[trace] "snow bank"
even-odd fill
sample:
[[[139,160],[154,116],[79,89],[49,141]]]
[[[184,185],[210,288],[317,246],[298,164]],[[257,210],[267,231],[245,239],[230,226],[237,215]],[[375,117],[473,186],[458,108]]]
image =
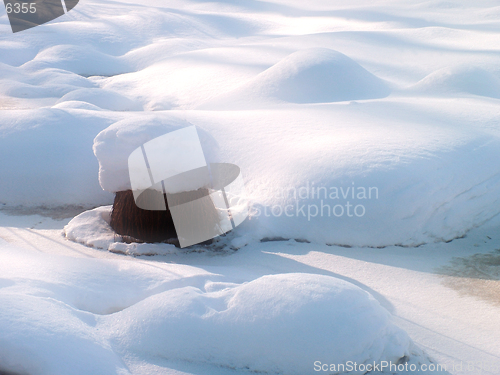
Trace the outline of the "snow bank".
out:
[[[0,202],[12,206],[22,205],[27,206],[43,206],[74,205],[93,206],[112,203],[112,195],[101,190],[97,178],[99,165],[92,152],[93,139],[98,132],[115,122],[116,118],[96,115],[97,111],[80,110],[76,111],[53,108],[42,108],[33,110],[13,110],[3,111],[0,126],[0,173],[2,180],[0,187]]]
[[[471,228],[481,224],[499,213],[498,200],[500,193],[500,165],[497,157],[500,141],[494,134],[456,119],[454,101],[422,101],[417,108],[402,100],[384,103],[371,102],[329,107],[327,110],[310,106],[224,113],[191,111],[189,117],[190,123],[212,135],[213,143],[203,142],[209,154],[214,146],[220,160],[240,166],[252,207],[251,221],[239,229],[237,233],[251,232],[254,238],[275,237],[305,239],[311,242],[355,246],[382,246],[395,245],[414,246],[429,242],[446,241],[462,236]],[[113,125],[98,136],[94,148],[100,163],[100,180],[103,188],[112,192],[130,187],[126,161],[131,151],[146,141],[176,128],[167,124],[182,126],[182,112],[171,111],[154,120],[129,119]],[[438,118],[432,116],[438,105],[442,115]],[[494,113],[494,104],[482,110]]]
[[[389,315],[368,293],[349,283],[332,277],[304,274],[284,274],[265,276],[243,284],[221,279],[218,275],[194,267],[164,263],[160,265],[124,260],[76,258],[49,255],[3,244],[0,256],[0,303],[6,308],[0,309],[0,361],[3,370],[53,375],[62,374],[129,374],[123,358],[130,356],[145,358],[159,357],[237,369],[272,373],[313,374],[313,361],[320,360],[326,363],[397,361],[403,357],[412,355],[413,345],[407,335],[393,324]]]
[[[258,75],[249,82],[234,90],[210,101],[208,104],[204,104],[201,108],[236,109],[255,107],[255,102],[266,103],[273,99],[294,103],[320,103],[381,98],[389,95],[390,89],[386,83],[366,70],[350,58],[340,52],[324,48],[312,48],[300,50],[293,53]]]
[[[107,53],[100,52],[90,45],[83,46],[73,45],[63,45],[52,46],[41,51],[30,61],[26,62],[22,67],[28,71],[38,71],[49,67],[63,70],[86,76],[109,76],[126,73],[130,70],[128,64],[121,59]]]
[[[4,108],[0,125],[0,174],[0,202],[11,206],[74,205],[94,206],[112,203],[112,192],[130,188],[126,160],[132,151],[147,141],[181,127],[197,125],[207,159],[239,165],[254,207],[254,217],[240,230],[252,238],[277,237],[306,239],[312,242],[357,246],[416,245],[427,242],[451,240],[498,214],[499,180],[498,73],[497,32],[490,28],[490,16],[497,11],[484,2],[448,9],[427,3],[416,8],[410,2],[366,4],[366,11],[315,1],[306,7],[295,2],[268,7],[249,3],[225,5],[195,1],[181,10],[174,5],[95,2],[90,0],[60,19],[25,33],[0,35],[0,108]],[[328,190],[327,208],[321,214],[321,198],[310,191],[306,198],[276,197],[279,193],[314,187]],[[359,187],[378,189],[378,199],[353,199],[351,192]],[[477,26],[451,27],[464,14]],[[0,19],[0,30],[9,30],[5,16]],[[330,199],[330,189],[337,189],[339,198]],[[363,216],[352,216],[356,205]]]
[[[57,104],[67,101],[80,101],[95,105],[103,109],[106,109],[114,111],[130,111],[141,110],[142,108],[139,104],[120,94],[110,91],[99,89],[79,89],[70,92],[57,101]]]
[[[28,72],[25,74],[20,74],[18,70],[12,68],[4,65],[4,69],[1,69],[0,78],[2,78],[2,85],[0,85],[0,94],[16,98],[33,99],[55,97],[59,97],[78,89],[95,87],[94,83],[76,74],[64,70],[52,68],[47,68],[32,72]]]
[[[372,297],[357,287],[332,277],[303,274],[265,276],[240,286],[232,286],[216,283],[205,283],[206,292],[191,287],[173,290],[159,294],[107,319],[112,331],[118,332],[112,338],[129,351],[169,358],[176,358],[255,372],[294,374],[312,374],[314,361],[320,360],[324,363],[345,363],[351,360],[360,363],[387,361],[397,362],[404,356],[410,356],[410,341],[405,333],[391,323],[388,315]]]
[[[92,326],[95,322],[95,317],[91,314],[79,311],[53,298],[6,291],[4,287],[0,295],[0,302],[2,306],[0,313],[0,326],[3,334],[0,340],[0,372],[4,373],[53,375],[58,374],[91,374],[107,375],[114,374],[121,375],[130,374],[123,362],[113,351],[107,343],[96,335]],[[40,288],[39,293],[47,293],[46,289]]]
[[[458,94],[463,93],[476,95],[493,98],[500,99],[500,79],[494,73],[482,68],[475,66],[464,65],[460,66],[443,68],[430,74],[414,85],[408,90],[422,93],[439,95],[448,94]]]
[[[0,332],[0,371],[34,374],[129,374],[126,366],[109,341],[106,325],[100,325],[100,315],[112,313],[128,307],[149,296],[167,289],[183,286],[186,281],[195,284],[198,277],[204,278],[210,273],[188,266],[171,266],[168,271],[137,263],[56,256],[52,256],[36,251],[15,247],[2,242],[0,269],[0,306]]]

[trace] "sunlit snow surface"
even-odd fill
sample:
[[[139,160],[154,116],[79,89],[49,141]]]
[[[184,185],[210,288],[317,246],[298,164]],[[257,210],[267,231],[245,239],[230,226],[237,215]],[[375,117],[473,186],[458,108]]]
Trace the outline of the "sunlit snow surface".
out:
[[[1,361],[9,368],[44,374],[88,373],[99,374],[129,373],[120,359],[120,352],[147,357],[154,356],[237,369],[271,373],[310,374],[313,362],[319,360],[329,363],[397,361],[418,354],[412,347],[407,335],[390,321],[388,312],[368,293],[350,283],[328,276],[294,273],[264,276],[248,283],[239,284],[225,281],[222,275],[213,274],[196,267],[162,264],[155,268],[149,264],[124,260],[79,259],[43,254],[6,245],[2,247],[2,275],[5,279],[1,294]]]
[[[5,13],[0,20],[0,105],[2,112],[0,147],[1,169],[0,201],[8,206],[77,204],[88,206],[111,203],[112,195],[102,191],[96,178],[98,165],[92,147],[100,161],[100,184],[108,193],[129,188],[126,161],[131,151],[149,140],[181,126],[193,124],[212,141],[205,147],[220,160],[240,166],[255,212],[251,230],[261,237],[296,237],[319,243],[371,246],[413,245],[456,238],[499,213],[500,176],[498,102],[500,96],[498,10],[493,2],[456,3],[399,1],[370,3],[292,2],[171,2],[121,3],[88,1],[55,22],[22,33],[10,34]],[[372,187],[372,195],[358,194]]]
[[[484,321],[469,323],[478,315],[496,322],[497,310],[462,296],[496,289],[495,253],[473,257],[474,249],[461,254],[462,260],[435,262],[445,277],[441,291],[425,260],[459,247],[456,240],[500,213],[500,9],[496,1],[297,1],[82,1],[71,13],[45,25],[12,35],[4,8],[0,7],[0,204],[8,213],[43,213],[53,207],[88,208],[111,204],[114,192],[128,188],[127,157],[141,144],[183,126],[196,125],[208,160],[234,163],[240,167],[252,206],[253,217],[215,246],[227,268],[189,266],[193,253],[183,253],[183,267],[101,252],[112,259],[73,259],[76,253],[97,256],[79,243],[128,255],[160,254],[161,261],[172,262],[180,254],[172,245],[128,245],[107,228],[108,206],[82,214],[65,227],[69,243],[62,238],[62,223],[42,220],[32,223],[17,216],[2,216],[0,236],[15,244],[1,243],[0,307],[0,368],[30,374],[194,373],[314,373],[310,357],[332,350],[326,361],[410,357],[410,363],[428,363],[428,359],[388,317],[384,309],[399,315],[375,289],[380,288],[402,310],[396,324],[412,332],[412,339],[448,363],[477,358],[499,363],[498,338]],[[304,267],[268,266],[271,253],[303,263]],[[329,332],[340,327],[349,330],[355,343],[342,352],[345,340]],[[421,251],[429,256],[409,267],[408,251]],[[271,300],[277,313],[266,318],[256,310]],[[463,310],[455,331],[450,320],[460,305]],[[389,246],[383,261],[378,260],[376,247]],[[351,296],[351,307],[338,304],[344,292]],[[344,280],[359,285],[361,280],[374,287],[359,289]],[[351,256],[361,261],[352,265],[342,257]],[[480,238],[489,243],[493,235],[489,232]],[[494,291],[485,300],[498,301]],[[411,293],[417,285],[428,291]],[[425,299],[436,299],[427,310]],[[44,225],[58,229],[46,234]],[[439,297],[452,308],[441,307]],[[414,250],[406,246],[428,244]],[[291,240],[260,243],[272,239]]]

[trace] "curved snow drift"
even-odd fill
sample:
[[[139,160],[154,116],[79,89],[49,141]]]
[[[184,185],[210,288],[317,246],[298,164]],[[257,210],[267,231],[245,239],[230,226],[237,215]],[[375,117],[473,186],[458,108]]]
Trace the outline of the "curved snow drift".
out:
[[[465,65],[463,66],[442,68],[430,74],[411,87],[410,90],[425,93],[445,94],[456,93],[464,93],[500,99],[500,79],[490,72],[479,67]]]
[[[293,103],[321,103],[380,98],[390,95],[390,89],[385,82],[368,71],[344,54],[327,48],[312,48],[298,51],[293,53],[258,75],[253,79],[235,90],[220,96],[203,106],[207,108],[212,107],[228,107],[235,108],[249,106],[255,101],[273,99]]]

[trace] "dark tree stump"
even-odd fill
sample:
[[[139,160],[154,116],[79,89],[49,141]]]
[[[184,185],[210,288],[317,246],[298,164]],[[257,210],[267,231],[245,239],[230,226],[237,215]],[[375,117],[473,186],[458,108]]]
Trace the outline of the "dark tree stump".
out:
[[[171,214],[169,210],[163,211],[156,211],[144,210],[137,207],[131,190],[117,192],[114,200],[111,218],[110,225],[117,234],[131,238],[131,240],[138,240],[144,242],[163,242],[173,239],[177,239],[177,235]]]
[[[137,206],[131,190],[121,191],[116,193],[111,215],[110,226],[116,233],[122,236],[125,242],[165,242],[180,246],[178,237],[165,194],[163,195],[167,209],[159,211],[142,209]],[[196,207],[197,211],[193,211],[193,206],[186,205],[182,206],[185,212],[182,214],[188,221],[195,217],[203,220],[195,220],[198,224],[189,229],[205,235],[205,238],[212,238],[215,227],[219,227],[219,214],[211,199],[205,199],[202,204]],[[168,196],[174,206],[202,198],[209,195],[209,190],[205,188],[201,188],[195,191],[183,192]],[[203,244],[209,244],[213,241],[211,239],[200,243]],[[184,232],[184,235],[197,237],[193,232],[191,234]]]

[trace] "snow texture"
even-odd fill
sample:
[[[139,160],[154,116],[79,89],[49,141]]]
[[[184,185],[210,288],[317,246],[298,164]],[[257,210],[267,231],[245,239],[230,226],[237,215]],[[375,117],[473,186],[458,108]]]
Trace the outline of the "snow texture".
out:
[[[347,282],[327,276],[292,273],[264,276],[243,284],[220,281],[220,277],[198,268],[172,264],[153,270],[149,265],[122,260],[86,259],[52,255],[2,244],[0,267],[1,275],[0,308],[0,361],[3,370],[41,374],[129,374],[121,358],[128,353],[145,357],[156,356],[265,373],[313,374],[312,364],[315,360],[332,361],[331,363],[397,361],[412,354],[413,345],[407,335],[393,324],[388,312],[367,292]]]
[[[10,212],[44,212],[55,207],[100,207],[77,216],[65,228],[66,238],[43,229],[47,219],[39,216],[22,230],[14,227],[23,220],[1,214],[2,236],[23,246],[0,241],[0,370],[23,374],[106,374],[151,373],[155,363],[168,363],[166,373],[227,374],[255,372],[290,374],[313,374],[313,355],[323,362],[388,360],[430,363],[429,359],[387,315],[399,313],[375,289],[359,288],[359,279],[385,290],[402,315],[397,325],[414,331],[426,348],[448,363],[455,358],[484,358],[498,362],[499,355],[495,339],[497,311],[482,301],[468,299],[439,285],[428,261],[445,249],[478,246],[492,237],[445,246],[500,215],[499,24],[500,10],[496,1],[457,2],[396,0],[341,2],[284,0],[248,1],[103,1],[87,0],[58,20],[12,35],[6,14],[0,9],[0,205]],[[192,125],[196,126],[207,162],[227,162],[240,166],[252,207],[252,216],[224,239],[224,256],[200,258],[166,244],[125,244],[109,229],[108,219],[114,192],[130,188],[127,160],[133,150],[156,137]],[[381,265],[377,254],[388,254]]]
[[[389,95],[390,91],[386,83],[363,68],[350,58],[336,51],[324,48],[312,48],[300,50],[288,56],[271,67],[258,75],[249,82],[238,88],[213,100],[209,105],[203,105],[202,108],[241,109],[255,107],[254,101],[259,98],[264,103],[277,99],[284,102],[297,103],[320,103],[381,98]]]
[[[227,162],[239,165],[253,209],[251,222],[241,229],[255,238],[277,237],[302,239],[317,243],[375,247],[393,245],[412,246],[457,238],[499,214],[500,175],[498,109],[500,78],[498,71],[498,31],[491,21],[497,9],[486,0],[466,5],[431,2],[418,4],[405,0],[373,4],[362,1],[351,6],[312,1],[308,6],[293,1],[264,3],[200,2],[140,5],[132,3],[87,2],[58,20],[22,33],[10,34],[6,15],[0,17],[0,107],[2,111],[0,133],[0,175],[0,202],[10,207],[78,205],[92,207],[112,203],[113,192],[131,188],[126,161],[131,152],[144,143],[179,128],[196,125],[208,162]]]

